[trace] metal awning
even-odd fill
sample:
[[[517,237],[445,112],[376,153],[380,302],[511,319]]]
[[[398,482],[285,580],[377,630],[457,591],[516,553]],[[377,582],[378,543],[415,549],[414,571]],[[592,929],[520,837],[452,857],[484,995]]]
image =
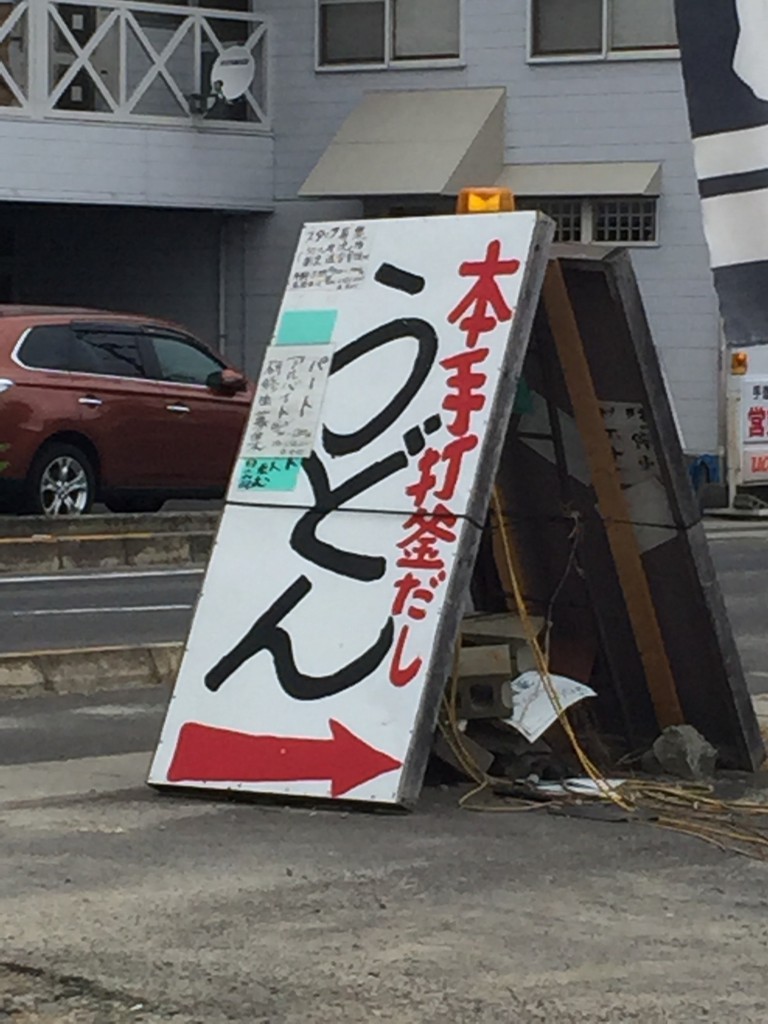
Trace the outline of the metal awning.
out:
[[[661,178],[661,164],[654,162],[597,162],[588,163],[534,164],[504,165],[496,184],[510,188],[514,194],[521,196],[551,197],[602,196],[618,195],[627,196],[656,196],[660,194]]]
[[[299,191],[303,197],[342,197],[384,195],[454,195],[464,187],[493,183],[501,172],[503,160],[505,90],[500,88],[376,92],[367,94],[344,122]]]

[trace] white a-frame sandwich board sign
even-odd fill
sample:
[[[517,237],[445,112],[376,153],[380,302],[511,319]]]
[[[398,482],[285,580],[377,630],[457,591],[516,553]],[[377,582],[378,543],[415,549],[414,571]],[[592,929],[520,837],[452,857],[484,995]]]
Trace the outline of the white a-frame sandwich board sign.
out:
[[[151,785],[409,805],[418,795],[494,477],[546,264],[552,223],[534,212],[308,224],[303,228],[271,345],[267,350],[188,642],[149,779]]]

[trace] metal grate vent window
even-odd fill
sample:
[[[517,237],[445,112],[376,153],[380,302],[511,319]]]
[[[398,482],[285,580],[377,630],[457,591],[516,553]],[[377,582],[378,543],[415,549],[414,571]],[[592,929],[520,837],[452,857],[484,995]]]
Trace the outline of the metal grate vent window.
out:
[[[599,200],[594,203],[593,241],[598,242],[624,244],[642,244],[654,243],[657,238],[657,201],[653,198],[615,198],[608,200]]]
[[[549,216],[555,223],[555,242],[560,243],[604,244],[626,246],[654,245],[658,243],[657,197],[633,197],[583,198],[521,197],[517,204],[520,209],[537,209]]]
[[[555,222],[555,242],[578,242],[582,241],[583,228],[582,223],[582,210],[583,202],[579,199],[525,199],[517,203],[520,209],[537,209],[549,216]]]

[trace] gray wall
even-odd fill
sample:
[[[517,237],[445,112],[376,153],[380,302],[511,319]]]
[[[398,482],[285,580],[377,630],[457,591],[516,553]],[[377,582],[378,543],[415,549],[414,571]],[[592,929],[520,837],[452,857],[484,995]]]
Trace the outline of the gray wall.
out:
[[[0,201],[61,202],[240,210],[269,209],[272,196],[272,140],[269,136],[192,124],[172,127],[58,120],[48,121],[10,117],[0,121]]]
[[[248,232],[248,307],[253,343],[260,349],[270,330],[300,220],[334,216],[327,204],[301,204],[289,202],[347,114],[366,90],[503,85],[507,90],[506,160],[519,163],[622,160],[661,161],[663,169],[659,248],[633,250],[633,258],[657,343],[660,347],[689,450],[714,450],[717,443],[718,318],[702,229],[679,62],[675,60],[605,61],[535,65],[526,63],[526,0],[466,0],[464,67],[455,69],[315,73],[314,68],[314,0],[260,0],[258,8],[276,19],[272,35],[276,213],[268,223],[260,222]]]
[[[14,237],[14,297],[16,301],[51,304],[72,304],[160,316],[182,323],[208,343],[218,344],[218,276],[221,215],[215,213],[27,204],[0,204],[0,225],[12,226]]]

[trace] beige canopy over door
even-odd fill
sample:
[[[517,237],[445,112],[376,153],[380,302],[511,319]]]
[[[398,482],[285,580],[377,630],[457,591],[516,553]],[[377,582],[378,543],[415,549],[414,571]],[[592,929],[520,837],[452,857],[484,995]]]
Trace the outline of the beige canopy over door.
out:
[[[380,195],[455,195],[464,187],[493,184],[501,172],[503,163],[505,90],[500,88],[373,92],[366,94],[346,119],[301,188],[299,194],[305,197],[360,197]]]

